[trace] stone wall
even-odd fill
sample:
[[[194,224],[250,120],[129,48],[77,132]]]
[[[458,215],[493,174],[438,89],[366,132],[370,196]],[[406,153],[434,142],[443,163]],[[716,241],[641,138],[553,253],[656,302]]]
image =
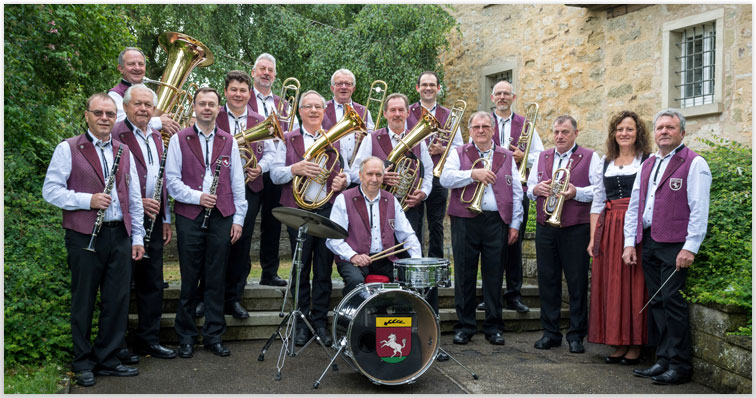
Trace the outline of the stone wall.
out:
[[[479,100],[483,89],[481,76],[494,65],[513,65],[515,91],[518,97],[515,103],[515,111],[522,111],[526,103],[535,101],[540,104],[541,115],[537,127],[548,148],[551,144],[550,127],[556,117],[562,114],[571,114],[576,118],[580,132],[577,143],[596,149],[603,154],[607,127],[612,115],[624,109],[634,110],[650,125],[653,115],[661,109],[662,65],[662,30],[664,22],[720,8],[724,8],[724,74],[723,113],[716,115],[689,118],[685,143],[694,147],[701,147],[694,138],[715,136],[750,144],[752,120],[752,5],[653,5],[610,19],[606,11],[554,4],[522,5],[499,4],[491,5],[469,5],[457,4],[449,11],[459,24],[459,30],[449,33],[450,48],[442,54],[446,89],[445,104],[463,97],[468,103],[468,110],[490,110]]]

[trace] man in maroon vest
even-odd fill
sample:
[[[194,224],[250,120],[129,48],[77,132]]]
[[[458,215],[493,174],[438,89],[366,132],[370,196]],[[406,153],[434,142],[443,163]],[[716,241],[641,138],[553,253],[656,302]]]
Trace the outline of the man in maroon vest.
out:
[[[590,239],[590,209],[595,185],[601,183],[599,157],[591,150],[574,144],[578,134],[577,123],[571,116],[565,115],[557,118],[553,125],[555,148],[541,152],[534,164],[528,179],[528,195],[531,200],[537,200],[536,250],[539,292],[541,299],[541,323],[545,333],[542,338],[534,344],[536,349],[545,349],[561,346],[562,335],[559,328],[561,303],[562,271],[566,280],[569,294],[570,324],[566,337],[571,353],[584,353],[583,339],[587,333],[587,296],[589,257],[586,249]],[[557,194],[565,198],[561,215],[561,226],[557,227],[546,223],[548,216],[544,210],[544,203],[552,193],[552,177],[559,168],[571,171],[567,190]]]
[[[503,268],[506,264],[508,248],[517,241],[522,220],[521,196],[522,188],[517,179],[517,168],[511,151],[493,143],[493,120],[487,112],[479,111],[470,116],[468,127],[473,142],[460,146],[450,153],[440,180],[442,185],[452,190],[448,212],[451,221],[452,243],[455,262],[455,305],[458,320],[454,328],[455,332],[453,344],[467,344],[477,331],[475,311],[476,303],[475,296],[478,264],[480,261],[486,314],[482,328],[487,340],[492,344],[504,345],[501,297]],[[480,202],[468,204],[480,184],[484,184]],[[472,205],[480,205],[477,211],[469,210]]]
[[[68,265],[71,271],[71,328],[74,355],[72,366],[78,385],[91,386],[95,384],[95,375],[138,376],[138,369],[122,365],[116,355],[126,332],[128,310],[131,260],[140,260],[144,253],[143,240],[144,234],[142,205],[138,173],[128,147],[110,135],[117,116],[115,102],[104,93],[96,93],[87,100],[87,109],[84,114],[88,129],[84,134],[67,139],[56,146],[42,189],[43,199],[63,210],[63,226],[65,230]],[[93,345],[90,339],[92,317],[99,290],[101,298],[101,307],[98,334]],[[123,150],[110,192],[105,192],[119,148]],[[105,210],[99,232],[94,227],[100,210]],[[86,250],[93,243],[94,251]],[[93,229],[98,234],[94,240]]]
[[[176,356],[175,351],[160,345],[159,336],[163,302],[163,246],[172,239],[170,206],[167,201],[167,192],[164,183],[161,189],[161,202],[153,199],[165,148],[160,132],[151,129],[150,122],[157,100],[156,93],[143,84],[134,84],[125,92],[123,106],[127,117],[121,122],[116,123],[112,134],[131,148],[138,173],[145,216],[145,230],[149,220],[159,216],[153,227],[147,252],[148,256],[132,264],[132,269],[138,317],[138,323],[133,342],[134,349],[137,353],[158,358],[172,359]],[[125,355],[122,350],[119,355],[123,363]]]
[[[133,47],[127,47],[119,54],[117,70],[122,74],[122,79],[119,84],[109,90],[108,95],[116,102],[118,116],[117,117],[118,122],[122,121],[126,116],[123,107],[123,98],[127,89],[132,85],[142,83],[145,76],[145,58],[143,53],[139,48]],[[152,117],[150,121],[151,126],[155,131],[164,130],[171,134],[175,134],[180,128],[179,124],[172,120],[169,114],[160,114],[162,115]]]
[[[179,356],[186,358],[193,357],[193,346],[196,342],[198,330],[192,313],[194,309],[192,304],[200,277],[205,276],[205,319],[202,332],[204,346],[217,356],[227,356],[231,354],[221,341],[226,326],[224,312],[225,271],[230,246],[240,238],[247,208],[247,203],[244,194],[244,178],[238,146],[231,135],[216,126],[220,96],[214,88],[202,87],[195,93],[194,102],[197,123],[173,136],[170,141],[165,171],[167,189],[175,201],[176,225],[181,276],[181,291],[174,325],[179,339]]]
[[[325,132],[321,127],[326,100],[318,93],[312,90],[303,94],[300,99],[299,113],[302,120],[302,127],[285,134],[285,144],[278,150],[276,158],[271,168],[271,180],[277,184],[284,184],[280,203],[284,206],[294,208],[298,207],[293,195],[292,181],[295,175],[310,178],[317,177],[323,169],[330,168],[337,163],[327,178],[323,193],[318,194],[309,189],[302,195],[306,200],[311,193],[313,200],[307,200],[311,203],[325,200],[325,190],[333,192],[331,199],[312,211],[324,217],[329,217],[335,196],[349,184],[348,173],[344,154],[338,142],[333,143],[334,151],[328,151],[328,158],[323,168],[317,163],[302,159],[305,152]],[[328,315],[332,285],[331,278],[333,255],[325,246],[325,239],[307,235],[302,248],[302,271],[299,283],[299,291],[298,304],[303,313],[308,314],[308,318],[320,339],[327,347],[332,344],[331,334],[327,332]],[[311,331],[302,324],[298,324],[295,339],[295,345],[304,345],[312,338]],[[288,231],[290,240],[291,252],[294,253],[297,239],[297,230],[289,227]],[[316,192],[321,185],[311,180],[311,185]],[[309,277],[311,268],[313,273],[311,291]],[[310,302],[310,292],[313,298]]]
[[[650,297],[662,289],[651,301],[649,307],[650,314],[649,318],[659,338],[656,350],[657,362],[649,369],[637,369],[632,372],[639,377],[650,377],[657,384],[679,384],[691,380],[691,343],[688,307],[681,293],[684,288],[688,270],[692,264],[706,233],[708,218],[711,173],[705,159],[682,144],[685,133],[685,117],[677,110],[669,109],[659,112],[654,119],[654,135],[659,151],[644,162],[633,187],[625,219],[624,233],[625,239],[623,257],[624,262],[629,265],[637,265],[636,245],[642,244],[642,259],[646,283]]]
[[[362,161],[360,168],[361,186],[346,190],[336,198],[331,214],[331,220],[343,227],[348,233],[347,239],[328,239],[326,243],[328,247],[336,256],[337,270],[344,280],[343,296],[345,296],[358,285],[365,282],[365,277],[369,274],[384,275],[393,281],[393,262],[397,257],[392,256],[372,262],[369,255],[381,252],[385,248],[395,246],[395,242],[407,242],[402,248],[408,248],[409,255],[413,258],[421,257],[420,245],[397,199],[381,188],[383,182],[384,166],[382,159],[372,156]]]
[[[433,175],[432,189],[426,200],[421,203],[419,211],[427,216],[429,238],[428,257],[444,258],[444,229],[443,224],[447,203],[448,190],[439,183],[439,178]],[[449,115],[449,109],[438,104],[437,98],[442,88],[436,73],[432,71],[425,71],[418,78],[416,89],[420,96],[420,101],[410,105],[406,129],[411,130],[422,117],[423,109],[435,116],[441,127],[445,124]],[[439,162],[446,146],[434,140],[435,136],[425,140],[434,168]],[[461,129],[458,128],[451,143],[453,149],[464,144]]]

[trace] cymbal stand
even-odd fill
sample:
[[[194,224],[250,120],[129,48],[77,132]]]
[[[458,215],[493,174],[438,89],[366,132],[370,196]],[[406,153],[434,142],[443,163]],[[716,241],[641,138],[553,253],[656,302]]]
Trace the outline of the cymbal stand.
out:
[[[290,277],[290,282],[287,288],[285,298],[291,291],[292,281],[294,281],[294,290],[292,294],[293,308],[284,318],[275,331],[267,341],[258,357],[258,361],[264,361],[264,357],[267,350],[277,336],[281,339],[282,344],[276,365],[277,371],[275,379],[280,380],[286,357],[285,352],[289,356],[293,357],[300,353],[310,345],[314,338],[323,348],[326,354],[333,363],[333,360],[327,348],[298,306],[299,285],[302,267],[302,248],[307,230],[307,222],[299,227],[296,246],[292,266],[292,273],[296,271],[296,276]],[[294,334],[296,331],[296,326],[299,321],[303,321],[312,334],[313,337],[301,348],[297,352],[294,342]],[[282,305],[282,310],[279,316],[283,314],[284,307]]]

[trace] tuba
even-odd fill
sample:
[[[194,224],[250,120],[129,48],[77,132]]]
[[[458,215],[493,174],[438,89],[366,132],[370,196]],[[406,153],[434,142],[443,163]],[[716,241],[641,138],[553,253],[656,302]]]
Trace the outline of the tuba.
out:
[[[422,183],[423,166],[421,160],[417,158],[411,151],[414,146],[420,143],[429,136],[438,130],[439,122],[434,116],[423,109],[423,115],[420,121],[399,142],[393,149],[385,162],[388,168],[387,171],[393,170],[399,174],[400,182],[393,186],[382,186],[382,188],[393,194],[399,200],[403,210],[407,211],[406,199],[407,195],[420,187]],[[415,184],[416,177],[420,172],[420,177]]]
[[[464,100],[457,100],[450,110],[450,113],[443,127],[439,129],[437,134],[431,143],[439,143],[447,147],[439,159],[438,164],[434,167],[433,174],[436,177],[440,177],[451,147],[451,143],[455,136],[463,117],[467,105]]]
[[[290,131],[293,124],[296,113],[300,89],[301,86],[299,80],[293,77],[289,77],[283,81],[281,91],[280,100],[278,105],[277,112],[282,123],[286,123],[285,131]],[[293,90],[293,95],[288,93]]]
[[[269,117],[262,122],[248,129],[233,135],[237,142],[242,160],[243,160],[245,169],[249,167],[253,168],[257,167],[257,158],[247,144],[251,144],[260,141],[274,138],[283,140],[284,138],[278,119],[273,111]],[[244,182],[249,182],[246,178]]]
[[[460,196],[460,202],[464,204],[471,204],[466,209],[480,215],[483,211],[481,206],[484,192],[487,184],[481,182],[477,182],[473,196],[468,200],[464,199],[467,187],[470,185],[464,187]],[[484,168],[487,170],[491,170],[492,166],[492,159],[480,158],[474,161],[471,166],[473,170],[478,163],[484,163]]]
[[[304,160],[319,164],[321,171],[318,176],[311,178],[297,175],[293,177],[292,184],[293,197],[298,206],[307,210],[317,209],[327,203],[331,198],[334,192],[328,189],[327,182],[331,174],[335,169],[337,162],[336,160],[328,168],[329,153],[337,152],[333,146],[338,140],[357,130],[365,130],[365,124],[356,111],[350,106],[346,104],[344,115],[340,121],[315,141],[307,150],[303,156]],[[339,170],[343,170],[343,159],[338,159],[341,166]]]
[[[572,163],[572,159],[570,159],[568,166],[565,168],[560,168],[555,171],[552,178],[551,187],[551,193],[546,199],[543,207],[545,214],[550,216],[546,221],[547,224],[557,227],[561,227],[561,213],[564,205],[565,197],[559,194],[567,191],[569,187],[570,175],[570,170]]]
[[[378,130],[382,115],[384,102],[387,94],[387,85],[385,81],[379,80],[375,80],[371,85],[365,107],[365,119],[369,113],[370,115],[369,109],[372,103],[378,103],[378,110],[377,117],[374,121],[373,131]],[[350,166],[352,166],[356,157],[357,152],[362,141],[367,136],[368,132],[366,128],[356,133],[354,150],[349,161]]]
[[[531,103],[526,107],[525,125],[519,138],[516,147],[523,152],[523,159],[520,164],[518,170],[521,184],[527,184],[527,159],[530,150],[538,115],[539,107],[537,103]]]

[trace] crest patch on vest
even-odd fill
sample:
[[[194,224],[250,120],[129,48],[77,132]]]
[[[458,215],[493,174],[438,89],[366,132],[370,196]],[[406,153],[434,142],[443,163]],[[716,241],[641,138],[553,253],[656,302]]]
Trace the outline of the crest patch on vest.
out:
[[[230,156],[223,155],[221,158],[222,165],[227,168],[231,167],[230,166]]]
[[[543,173],[544,172],[540,171],[538,173],[538,179],[539,181],[542,180]]]
[[[682,186],[682,178],[670,178],[670,180],[669,185],[671,190],[676,191],[680,190],[680,189]]]
[[[507,184],[508,185],[512,185],[512,177],[511,175],[507,175],[505,176],[505,180]]]
[[[263,147],[259,145],[257,147],[257,153],[260,153],[260,155],[263,151]]]
[[[395,230],[395,219],[391,218],[393,219],[388,219],[388,224],[392,230]]]

